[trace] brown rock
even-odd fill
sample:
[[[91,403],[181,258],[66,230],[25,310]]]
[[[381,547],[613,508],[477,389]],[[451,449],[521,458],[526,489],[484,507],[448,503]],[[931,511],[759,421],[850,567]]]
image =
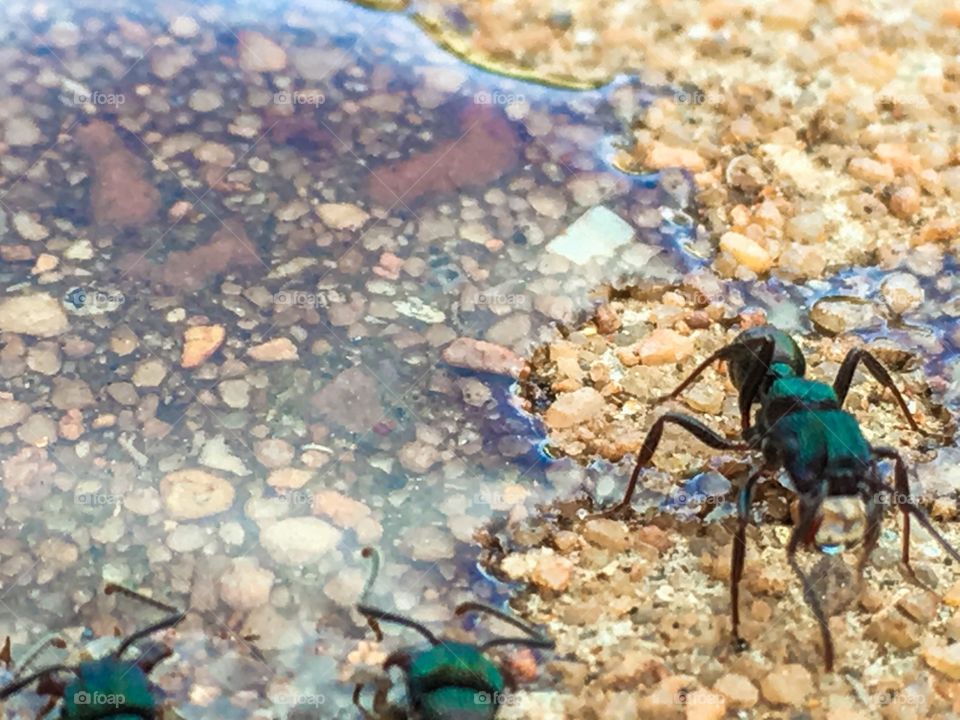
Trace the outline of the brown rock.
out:
[[[248,349],[247,355],[253,359],[260,362],[274,362],[293,361],[299,359],[297,348],[288,338],[283,337],[271,340],[255,346]]]
[[[571,427],[588,421],[603,411],[606,405],[606,401],[598,391],[589,387],[584,387],[569,393],[562,394],[547,410],[544,416],[545,421],[552,429],[562,429]]]
[[[938,646],[928,647],[923,650],[923,657],[927,664],[932,668],[944,674],[953,680],[960,680],[960,643],[951,643],[950,645],[943,647]]]
[[[796,709],[800,708],[808,696],[812,694],[814,690],[813,682],[809,671],[800,664],[787,664],[779,666],[765,676],[761,683],[761,690],[765,699],[774,705],[786,705]]]
[[[241,31],[239,35],[239,63],[241,68],[248,72],[280,72],[287,66],[287,53],[272,40],[260,33],[251,31]]]
[[[693,352],[694,344],[692,338],[681,335],[672,329],[658,328],[641,340],[636,351],[642,364],[647,365],[654,365],[674,363],[686,358]]]
[[[484,341],[465,337],[461,337],[451,343],[442,352],[443,361],[455,367],[463,368],[481,372],[486,372],[518,378],[525,374],[526,364],[522,358],[508,348]]]
[[[168,513],[172,518],[180,520],[192,520],[210,516],[227,510],[233,503],[235,491],[230,483],[216,475],[197,469],[187,469],[169,473],[160,481],[160,493]]]
[[[725,697],[729,705],[734,709],[749,709],[755,706],[759,699],[759,691],[747,677],[733,673],[727,673],[714,684],[713,689]]]
[[[121,227],[139,227],[155,217],[160,201],[160,192],[145,179],[146,166],[143,161],[126,147],[111,125],[98,119],[76,131],[76,140],[93,165],[93,183],[91,189],[91,201],[94,218],[98,224],[109,224]]]
[[[186,330],[184,337],[185,342],[181,358],[181,366],[188,369],[200,366],[215,353],[224,342],[226,335],[225,327],[221,325],[192,326]]]
[[[368,192],[376,202],[389,207],[401,202],[409,204],[422,197],[455,192],[461,189],[488,185],[514,169],[521,158],[520,140],[514,127],[497,107],[471,104],[461,113],[458,137],[438,142],[434,149],[396,163],[375,168],[370,176]]]
[[[353,367],[343,371],[311,397],[311,403],[320,416],[335,424],[352,432],[365,432],[385,418],[385,412],[380,400],[379,382],[361,367]]]

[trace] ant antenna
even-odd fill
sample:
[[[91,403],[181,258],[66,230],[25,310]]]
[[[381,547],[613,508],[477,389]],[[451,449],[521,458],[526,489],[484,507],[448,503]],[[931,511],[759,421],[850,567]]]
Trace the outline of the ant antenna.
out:
[[[198,610],[190,609],[181,612],[173,606],[116,583],[107,583],[104,589],[105,594],[110,595],[117,593],[131,598],[167,613],[167,617],[156,623],[134,633],[126,638],[114,654],[117,659],[135,642],[160,630],[173,627],[183,621],[190,612],[200,615],[206,621],[216,624],[208,614]],[[266,658],[262,655],[261,651],[244,638],[228,628],[227,631],[235,641],[248,647],[256,659],[266,664]]]
[[[64,665],[53,665],[38,671],[26,677],[17,680],[0,689],[0,700],[5,700],[31,684],[37,680],[51,674],[58,672],[69,672],[77,674],[77,668]]]
[[[365,604],[381,567],[381,560],[378,551],[371,547],[365,547],[361,553],[363,557],[371,559],[372,570],[364,589],[360,601],[356,607],[358,612],[365,616],[370,626],[377,638],[378,642],[383,640],[383,634],[378,622],[389,622],[416,630],[434,646],[439,645],[439,640],[431,631],[421,624],[407,617],[381,610]]]
[[[489,614],[525,632],[530,637],[517,637],[513,638],[507,637],[495,638],[480,645],[479,648],[483,651],[493,647],[505,645],[519,645],[534,648],[551,650],[555,647],[555,642],[545,636],[530,625],[515,617],[487,604],[476,602],[465,602],[457,607],[454,614],[458,616],[473,611]]]
[[[50,632],[45,635],[28,649],[20,663],[19,667],[14,675],[14,679],[18,679],[36,657],[49,646],[53,646],[62,649],[66,649],[66,642],[55,633]]]

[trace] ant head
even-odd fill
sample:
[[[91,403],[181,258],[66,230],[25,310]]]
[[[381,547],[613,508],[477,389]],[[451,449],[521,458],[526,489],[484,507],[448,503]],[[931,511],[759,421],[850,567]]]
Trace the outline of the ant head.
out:
[[[735,387],[741,389],[751,373],[757,371],[757,365],[764,362],[758,351],[765,343],[773,342],[773,353],[768,368],[764,368],[764,375],[776,366],[785,366],[783,369],[799,377],[805,376],[806,364],[802,351],[793,339],[783,331],[771,325],[762,325],[747,330],[739,334],[730,347],[728,358],[728,372]]]

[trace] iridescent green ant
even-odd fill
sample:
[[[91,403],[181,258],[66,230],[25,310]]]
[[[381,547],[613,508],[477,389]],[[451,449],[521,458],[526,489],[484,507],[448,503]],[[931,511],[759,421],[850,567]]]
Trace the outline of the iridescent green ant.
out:
[[[743,572],[746,549],[746,531],[754,487],[759,479],[785,469],[799,498],[799,518],[787,545],[788,562],[802,583],[804,598],[820,626],[826,669],[832,670],[834,662],[833,643],[824,611],[811,583],[795,558],[800,544],[812,542],[820,521],[823,502],[829,496],[861,496],[866,508],[866,529],[857,570],[859,579],[877,543],[887,498],[903,512],[902,564],[915,580],[909,558],[910,516],[920,523],[954,560],[960,563],[960,555],[933,526],[927,514],[911,499],[905,461],[894,448],[869,446],[855,417],[841,408],[860,362],[882,386],[890,390],[912,429],[922,433],[888,371],[869,351],[854,348],[846,356],[832,385],[805,379],[806,363],[799,346],[789,335],[769,324],[746,330],[701,363],[674,391],[659,400],[675,399],[713,362],[726,361],[731,380],[738,391],[743,443],[731,442],[692,416],[668,411],[655,421],[644,441],[622,502],[601,514],[612,517],[628,511],[643,467],[649,463],[661,439],[666,424],[678,425],[712,448],[726,450],[761,450],[764,465],[749,477],[738,496],[738,523],[733,545],[730,583],[733,633],[737,649],[747,647],[739,634],[739,585]],[[880,475],[879,461],[894,461],[894,487],[884,482]],[[760,407],[751,423],[754,404]]]
[[[429,642],[428,648],[399,650],[389,655],[382,666],[386,670],[394,666],[400,668],[406,676],[407,696],[413,716],[422,720],[494,720],[504,699],[506,688],[515,689],[515,683],[510,675],[485,654],[490,648],[506,645],[518,645],[541,649],[554,649],[554,642],[520,620],[492,607],[476,602],[463,603],[454,610],[456,617],[472,611],[491,615],[523,631],[527,636],[494,638],[479,645],[440,639],[424,626],[409,618],[372,607],[365,603],[379,570],[379,555],[371,548],[365,548],[362,555],[372,559],[372,571],[357,609],[367,620],[380,642],[383,636],[378,623],[385,622],[397,624],[417,631]],[[407,712],[388,709],[385,696],[378,693],[372,713],[362,706],[360,700],[363,684],[357,684],[354,691],[353,702],[366,719],[407,718]]]
[[[65,720],[135,720],[139,718],[159,718],[160,706],[154,696],[147,676],[157,664],[171,655],[173,650],[159,644],[135,660],[124,659],[123,655],[138,641],[155,633],[176,626],[186,617],[185,613],[128,589],[115,585],[107,585],[105,593],[119,592],[166,611],[168,615],[160,621],[133,633],[122,641],[115,651],[104,657],[82,662],[76,666],[56,665],[44,668],[25,677],[19,677],[34,657],[48,645],[65,646],[54,636],[48,637],[27,654],[12,682],[0,690],[0,700],[5,700],[37,681],[37,693],[50,698],[38,717],[46,715],[61,701],[60,719]],[[63,680],[62,675],[72,675],[73,679]]]
[[[84,661],[75,666],[53,665],[23,677],[23,673],[34,658],[48,646],[67,647],[56,634],[49,634],[26,653],[12,681],[0,690],[0,701],[4,701],[35,682],[37,694],[48,697],[48,702],[38,715],[41,719],[61,703],[60,720],[135,720],[142,718],[157,720],[162,716],[162,703],[158,701],[148,677],[155,666],[173,654],[173,650],[161,643],[156,643],[133,661],[122,656],[138,642],[160,631],[174,627],[185,619],[194,610],[180,611],[169,605],[122,586],[108,582],[104,591],[108,595],[119,593],[167,613],[163,619],[127,636],[112,653],[103,657]],[[263,661],[263,657],[255,647],[248,646],[254,656]],[[69,680],[63,679],[64,675],[73,677]],[[4,653],[9,657],[9,647]]]

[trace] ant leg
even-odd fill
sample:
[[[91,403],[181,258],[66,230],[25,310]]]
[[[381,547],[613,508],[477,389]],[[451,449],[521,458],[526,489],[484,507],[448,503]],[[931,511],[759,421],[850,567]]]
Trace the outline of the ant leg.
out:
[[[472,611],[486,613],[507,623],[526,633],[528,637],[515,638],[507,637],[496,638],[480,645],[481,650],[485,650],[491,647],[506,645],[520,645],[533,648],[546,649],[555,649],[555,642],[541,633],[537,629],[517,618],[485,603],[471,601],[460,604],[454,611],[456,617]]]
[[[824,659],[827,672],[832,672],[834,660],[834,650],[830,631],[824,611],[808,576],[804,573],[797,560],[796,555],[797,548],[803,539],[808,537],[822,506],[825,495],[823,491],[816,495],[810,496],[800,496],[800,515],[799,520],[790,537],[787,552],[788,561],[795,573],[801,581],[805,601],[813,613],[820,627],[824,651]]]
[[[849,389],[857,366],[862,361],[865,367],[873,377],[884,387],[890,390],[912,430],[925,435],[929,434],[920,428],[910,412],[904,398],[887,370],[879,360],[868,351],[861,348],[853,348],[845,357],[834,381],[833,388],[842,406]]]
[[[901,562],[912,579],[917,579],[910,563],[909,551],[910,545],[910,514],[902,500],[909,500],[910,494],[906,465],[901,455],[895,449],[887,447],[878,447],[872,449],[874,456],[880,458],[894,460],[894,504],[899,506],[903,514],[903,525]]]
[[[662,437],[664,426],[668,423],[679,425],[711,448],[726,450],[747,450],[747,446],[741,443],[731,442],[698,420],[688,415],[668,412],[658,418],[649,431],[642,446],[624,496],[620,503],[611,508],[595,515],[605,517],[620,515],[629,509],[639,478],[641,469],[649,463]]]
[[[857,567],[857,585],[862,587],[863,579],[863,574],[870,557],[876,546],[881,532],[883,518],[886,507],[885,503],[877,495],[875,490],[865,486],[860,493],[866,508],[866,528],[863,539],[863,547]],[[871,471],[876,472],[875,465]]]
[[[891,488],[877,478],[874,479],[876,489],[888,492],[894,499],[894,504],[899,506],[904,515],[904,526],[902,552],[902,562],[906,567],[911,576],[916,577],[909,563],[909,518],[910,514],[918,522],[955,561],[960,562],[960,555],[935,527],[927,514],[912,500],[909,489],[905,462],[900,454],[892,448],[881,447],[872,449],[876,456],[895,460],[895,486]]]
[[[739,636],[739,584],[742,578],[745,560],[746,546],[746,530],[749,520],[749,509],[751,504],[753,487],[762,475],[762,471],[756,471],[747,481],[738,495],[738,522],[737,529],[734,539],[731,561],[731,578],[730,585],[732,616],[732,626],[735,646],[737,650],[745,650],[748,644]]]
[[[370,713],[362,704],[361,699],[361,694],[364,686],[361,682],[355,685],[352,697],[353,703],[360,712],[365,720],[376,720],[375,716]]]

